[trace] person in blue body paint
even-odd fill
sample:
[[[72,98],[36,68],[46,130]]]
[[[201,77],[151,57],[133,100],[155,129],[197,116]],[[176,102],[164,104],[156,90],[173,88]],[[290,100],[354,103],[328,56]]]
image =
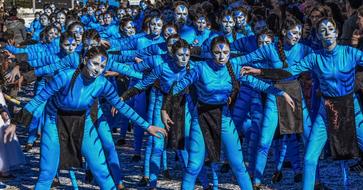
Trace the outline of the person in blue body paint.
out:
[[[84,27],[82,23],[78,22],[73,22],[75,23],[70,24],[67,29],[67,31],[75,36],[75,38],[77,45],[76,51],[79,52],[83,51],[82,50],[82,37],[84,33]]]
[[[107,12],[103,14],[104,24],[102,27],[104,28],[100,34],[103,39],[115,38],[119,38],[120,37],[119,30],[118,26],[114,24],[113,25],[113,20],[111,12]]]
[[[36,12],[34,16],[35,17],[33,21],[31,23],[29,27],[29,28],[26,29],[27,32],[30,33],[31,36],[34,32],[35,31],[41,28],[40,17],[40,13],[38,12]]]
[[[233,17],[236,23],[235,28],[236,28],[236,32],[239,33],[244,34],[242,35],[246,36],[254,35],[254,31],[253,33],[251,26],[248,23],[249,19],[248,15],[248,11],[247,9],[243,7],[241,7],[233,9]]]
[[[65,29],[66,17],[66,13],[61,11],[57,13],[56,16],[56,21],[60,23],[61,25],[61,32],[65,32],[66,28]]]
[[[155,67],[150,74],[146,76],[143,80],[138,82],[135,86],[128,90],[122,97],[126,99],[146,89],[150,85],[158,81],[156,87],[154,84],[155,101],[149,104],[155,104],[151,114],[152,114],[152,123],[156,124],[159,126],[163,126],[161,119],[161,108],[163,100],[163,94],[166,94],[174,81],[178,81],[188,72],[189,68],[190,49],[188,43],[184,40],[176,41],[169,51],[171,55],[165,57],[162,62]],[[174,126],[172,135],[168,141],[168,147],[178,149],[178,155],[185,169],[187,165],[188,156],[187,149],[189,141],[189,131],[191,123],[191,118],[189,110],[194,109],[194,105],[191,101],[191,97],[187,96],[186,99],[185,110],[180,117],[186,117],[180,125],[180,126]],[[150,164],[150,188],[156,188],[158,176],[160,168],[161,157],[166,150],[165,149],[167,145],[164,145],[165,139],[156,139],[151,136],[151,143],[147,146],[152,146],[152,150]],[[208,183],[204,183],[204,187],[208,188]],[[176,143],[179,141],[183,141],[183,143]],[[179,127],[182,127],[178,130]]]
[[[86,29],[88,29],[92,26],[91,25],[96,23],[97,21],[96,16],[95,18],[94,7],[92,5],[88,5],[87,8],[87,14],[83,15],[82,16],[80,20],[84,25]]]
[[[46,126],[43,131],[44,135],[42,138],[40,174],[35,189],[50,189],[51,184],[57,170],[58,162],[62,168],[68,168],[74,166],[80,166],[81,161],[79,156],[82,154],[86,159],[101,189],[116,189],[114,183],[109,174],[108,168],[104,163],[105,159],[101,145],[94,125],[90,117],[90,108],[96,97],[104,96],[109,101],[122,113],[141,126],[152,135],[167,135],[164,129],[150,125],[138,115],[119,98],[111,84],[101,75],[103,72],[107,62],[107,54],[102,48],[94,47],[89,50],[85,57],[85,64],[80,64],[80,67],[75,70],[68,70],[61,72],[51,81],[46,85],[39,95],[35,96],[24,108],[14,121],[26,124],[30,121],[33,114],[40,104],[48,100],[46,108]],[[76,153],[69,152],[63,145],[66,145],[64,141],[70,141],[77,144],[75,147]],[[72,136],[78,134],[78,138],[72,139],[64,128],[72,129]],[[73,161],[67,160],[67,156],[75,158]],[[62,139],[58,141],[58,135],[62,135]]]
[[[319,156],[325,145],[328,135],[333,158],[337,160],[344,160],[359,156],[359,149],[363,148],[363,116],[356,96],[354,92],[355,67],[359,65],[363,65],[363,52],[357,49],[347,46],[337,45],[337,41],[338,34],[336,24],[332,18],[323,18],[317,24],[317,35],[325,48],[307,56],[299,62],[294,64],[285,70],[292,73],[284,77],[298,74],[305,71],[313,72],[317,77],[322,94],[318,114],[312,126],[312,130],[309,138],[304,159],[304,167],[303,190],[309,190],[314,188],[315,174]],[[259,75],[262,73],[267,76],[271,73],[264,69],[256,69],[249,67],[244,67],[241,71],[242,74],[254,74]],[[344,184],[346,189],[347,181],[345,175]],[[342,168],[344,173],[345,167],[342,161]]]
[[[194,23],[196,30],[196,35],[192,45],[195,46],[200,46],[206,41],[210,38],[213,33],[208,27],[210,27],[210,23],[208,17],[204,14],[200,14],[195,17]]]
[[[143,36],[139,38],[134,38],[132,39],[122,46],[122,49],[137,50],[145,48],[151,45],[165,42],[165,39],[161,35],[162,28],[163,26],[163,22],[159,16],[154,16],[150,18],[149,26],[150,34]],[[146,103],[146,93],[141,93],[129,101],[128,100],[129,105],[135,109],[142,117],[146,118],[146,110],[147,112]],[[141,158],[140,153],[141,155],[141,149],[143,136],[143,132],[138,126],[134,126],[134,135],[135,139],[134,143],[135,149],[135,153],[133,157],[133,161],[139,161]],[[133,80],[130,82],[130,86],[134,85],[137,81]]]
[[[187,87],[193,84],[196,89],[197,94],[198,106],[197,110],[199,118],[198,124],[192,124],[190,135],[190,145],[188,165],[185,174],[183,178],[182,189],[193,189],[196,178],[203,166],[206,146],[210,159],[214,162],[219,160],[220,152],[220,148],[223,147],[241,189],[252,190],[252,186],[250,178],[244,164],[240,141],[231,117],[229,105],[232,104],[239,91],[238,88],[239,84],[236,73],[239,69],[238,64],[233,65],[229,63],[230,50],[228,40],[224,37],[218,37],[213,39],[211,49],[214,56],[214,60],[200,62],[188,73],[185,76],[182,80],[178,81],[171,91],[173,95],[180,93]],[[255,78],[239,78],[240,82],[250,84],[255,88],[281,96],[283,95],[290,105],[294,106],[293,101],[289,95]],[[165,116],[163,116],[166,123],[173,122]]]
[[[49,18],[46,14],[42,14],[41,16],[40,14],[40,21],[41,27],[40,27],[33,32],[32,37],[33,40],[40,41],[40,34],[45,27],[49,25],[50,21],[49,22]]]
[[[268,94],[265,106],[265,110],[261,132],[261,137],[258,145],[258,149],[255,166],[254,179],[255,186],[260,187],[264,169],[267,161],[267,156],[277,127],[279,127],[278,135],[280,135],[304,133],[305,140],[309,138],[311,122],[304,98],[302,96],[302,91],[299,82],[295,79],[298,77],[290,77],[292,78],[282,81],[274,81],[275,85],[279,85],[283,89],[289,92],[294,91],[298,93],[294,97],[297,102],[297,110],[291,118],[281,115],[286,113],[284,109],[283,100],[276,99],[273,95]],[[289,18],[284,21],[278,43],[260,47],[260,48],[253,52],[244,56],[236,58],[240,64],[247,64],[254,61],[264,60],[268,60],[267,65],[260,65],[264,68],[287,68],[300,61],[307,55],[313,51],[310,48],[297,42],[301,39],[301,32],[302,28],[300,22],[294,18]],[[274,175],[273,180],[275,182],[280,180],[274,180],[274,178],[281,178],[282,174],[281,171],[277,171]],[[286,121],[288,119],[294,121],[292,122]],[[298,173],[297,175],[302,175]]]
[[[195,39],[196,33],[194,27],[187,25],[187,22],[189,18],[188,15],[189,15],[188,8],[188,4],[183,1],[176,1],[174,4],[174,20],[176,25],[178,25],[178,29],[179,29],[178,33],[181,37],[181,38],[185,40],[190,44],[192,44]]]

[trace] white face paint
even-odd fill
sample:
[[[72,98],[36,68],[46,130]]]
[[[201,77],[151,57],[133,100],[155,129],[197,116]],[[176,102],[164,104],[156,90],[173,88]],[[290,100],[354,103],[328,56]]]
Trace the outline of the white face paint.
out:
[[[144,1],[140,1],[139,5],[142,10],[146,10],[148,6]]]
[[[104,18],[104,22],[106,25],[110,25],[112,22],[112,16],[109,14],[105,14]]]
[[[91,39],[86,39],[83,44],[83,47],[85,51],[87,51],[93,47],[99,46],[100,45],[98,41]]]
[[[46,37],[46,42],[48,42],[48,43],[52,41],[59,36],[59,32],[56,28],[52,28],[47,32]]]
[[[258,41],[258,46],[261,47],[261,46],[271,44],[273,40],[272,39],[272,38],[265,34],[263,34],[259,36]]]
[[[207,26],[207,22],[205,17],[199,17],[197,21],[196,22],[197,29],[199,32],[203,32]]]
[[[61,44],[62,49],[67,53],[65,54],[70,54],[74,52],[76,50],[77,44],[76,40],[73,38],[69,38],[67,39],[63,42]]]
[[[180,67],[185,67],[189,61],[190,57],[190,49],[188,48],[179,48],[175,53],[175,55],[177,59],[177,65]]]
[[[66,21],[66,15],[63,13],[61,12],[57,14],[57,19],[56,17],[57,22],[59,22],[63,27]]]
[[[171,22],[174,18],[174,13],[171,9],[167,9],[163,11],[162,16],[164,21],[167,22]]]
[[[134,17],[138,16],[139,12],[139,9],[135,8],[133,9],[132,10],[132,17]]]
[[[171,56],[172,52],[172,46],[180,39],[178,38],[172,38],[168,40],[167,45],[168,52]]]
[[[126,14],[130,16],[132,16],[132,9],[130,8],[126,8]]]
[[[55,4],[50,4],[50,9],[51,7],[52,12],[54,12],[56,8]]]
[[[92,78],[96,78],[101,75],[104,71],[107,63],[107,57],[106,57],[102,55],[97,55],[90,59],[88,60],[86,64],[86,67],[90,77]]]
[[[52,11],[50,8],[46,8],[44,11],[46,15],[47,14],[49,17],[51,15]]]
[[[77,44],[80,44],[82,42],[82,38],[84,31],[83,27],[79,25],[77,25],[73,27],[70,31],[71,33],[75,35]]]
[[[328,47],[333,44],[336,43],[336,38],[337,40],[338,34],[336,28],[333,23],[327,20],[325,20],[321,22],[318,29],[318,33],[320,40],[322,40],[324,46],[327,47]]]
[[[174,34],[177,34],[177,32],[175,28],[173,27],[169,27],[165,28],[165,29],[163,33],[164,38],[166,39],[170,36]]]
[[[232,32],[235,25],[235,23],[232,17],[228,15],[227,15],[223,17],[222,22],[222,27],[224,32],[226,33],[230,33]]]
[[[241,11],[235,11],[234,14],[234,18],[236,22],[237,27],[242,27],[246,25],[247,23],[247,19],[245,14]]]
[[[265,21],[263,20],[259,20],[259,22],[258,20],[254,26],[254,29],[255,33],[260,33],[263,29],[267,27],[267,25]]]
[[[291,29],[286,32],[286,40],[290,45],[294,45],[298,43],[301,38],[302,32],[302,26],[300,25],[299,25],[295,26],[295,27]]]
[[[153,18],[150,22],[149,26],[150,32],[153,36],[159,36],[161,33],[163,25],[163,21],[160,18],[156,17],[157,18]]]
[[[47,16],[43,15],[40,17],[40,22],[42,26],[47,26],[49,24],[49,20]]]
[[[230,49],[228,45],[224,43],[219,43],[214,46],[212,50],[214,57],[215,62],[221,64],[225,64],[229,61],[230,53]]]
[[[129,37],[130,36],[136,35],[134,34],[136,33],[134,23],[131,21],[129,21],[122,29],[122,31],[125,35]]]
[[[123,9],[119,9],[117,12],[117,16],[120,21],[126,14],[126,11]]]
[[[94,13],[94,9],[92,7],[88,7],[87,9],[87,13],[89,16],[93,16]]]
[[[182,5],[178,5],[175,9],[174,13],[175,15],[176,22],[181,23],[185,23],[187,21],[188,17],[188,10],[186,6]]]

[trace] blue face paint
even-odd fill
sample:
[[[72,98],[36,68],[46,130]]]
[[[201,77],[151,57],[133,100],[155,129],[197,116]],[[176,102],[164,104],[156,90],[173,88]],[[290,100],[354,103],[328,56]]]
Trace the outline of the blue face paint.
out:
[[[219,44],[217,45],[221,51],[224,49],[225,45],[226,44]]]
[[[228,15],[226,16],[225,17],[227,21],[231,21],[232,19],[232,17]]]
[[[71,44],[76,40],[72,38],[68,38],[67,41]]]
[[[102,56],[100,56],[101,63],[105,61],[106,59],[106,57]]]
[[[179,7],[178,5],[178,9],[183,12],[185,11],[186,7],[184,5],[180,5]]]

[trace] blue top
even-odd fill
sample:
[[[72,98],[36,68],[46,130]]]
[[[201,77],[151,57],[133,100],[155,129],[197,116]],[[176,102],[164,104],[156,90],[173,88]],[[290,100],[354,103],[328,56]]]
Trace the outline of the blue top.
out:
[[[76,77],[73,88],[70,89],[72,77],[75,71],[74,69],[69,69],[56,75],[53,80],[46,84],[44,88],[23,108],[32,113],[34,113],[39,108],[41,104],[49,100],[46,109],[50,115],[55,116],[58,109],[73,111],[81,111],[86,110],[86,114],[90,115],[90,109],[94,102],[99,97],[105,97],[118,111],[144,129],[147,129],[150,125],[124,102],[119,97],[113,86],[104,76],[100,76],[95,79],[86,79],[81,73]]]
[[[226,104],[230,95],[232,92],[232,80],[226,65],[217,64],[212,61],[203,61],[197,63],[195,67],[188,72],[182,80],[177,83],[172,92],[173,94],[177,94],[190,85],[194,84],[196,88],[198,100],[206,104],[211,104],[215,105]],[[234,74],[239,81],[244,84],[249,85],[253,88],[262,91],[276,95],[283,95],[284,92],[254,77],[250,76],[244,76],[239,78],[239,73],[240,67],[236,64],[232,65]]]

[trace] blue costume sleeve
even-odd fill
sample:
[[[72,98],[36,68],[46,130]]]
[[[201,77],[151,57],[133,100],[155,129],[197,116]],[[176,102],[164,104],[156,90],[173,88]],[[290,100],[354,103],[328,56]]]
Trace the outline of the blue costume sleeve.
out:
[[[143,75],[142,73],[135,70],[129,65],[124,64],[116,62],[112,62],[111,65],[110,70],[113,71],[117,72],[123,75],[131,77],[138,79],[142,79]]]
[[[271,56],[272,56],[270,52],[273,51],[270,49],[275,47],[271,44],[267,45],[265,45],[252,52],[245,55],[233,58],[239,65],[247,65],[245,64],[261,61],[266,59],[271,60]]]
[[[163,54],[167,52],[165,51],[163,51],[159,46],[159,44],[154,44],[152,45],[142,49],[138,50],[135,55],[138,57],[144,57],[149,56]]]
[[[58,71],[63,70],[67,68],[70,68],[70,64],[68,62],[60,61],[59,62],[43,66],[39,67],[36,67],[34,72],[36,76],[52,75]]]
[[[132,64],[132,67],[137,71],[146,71],[144,70],[149,69],[154,67],[159,64],[157,62],[157,61],[160,56],[152,56],[144,58],[142,62],[138,63],[136,63]]]
[[[272,85],[261,80],[250,75],[246,75],[248,76],[243,76],[238,80],[242,83],[248,85],[253,88],[253,89],[258,90],[263,92],[272,94],[276,96],[282,96],[284,93],[285,92],[277,88]]]
[[[116,91],[110,82],[107,81],[104,87],[102,94],[116,109],[126,117],[130,119],[133,122],[140,126],[144,129],[147,130],[147,128],[151,125],[141,117],[129,106],[124,102],[121,100]]]
[[[25,105],[24,109],[25,109],[30,112],[33,113],[40,107],[42,107],[41,104],[45,102],[53,95],[57,92],[63,87],[64,87],[69,77],[68,75],[73,74],[69,72],[62,72],[57,75],[50,81],[47,83],[46,84],[44,88],[33,98],[30,102]]]
[[[40,57],[39,59],[33,60],[29,60],[29,65],[33,67],[41,67],[46,65],[55,64],[56,64],[56,63],[61,61],[57,55],[47,55],[49,56]]]
[[[122,54],[109,54],[109,59],[110,59],[117,62],[123,62],[121,63],[128,62],[133,62],[135,60],[133,56],[130,56]]]
[[[154,69],[147,75],[141,80],[137,82],[134,86],[136,88],[140,90],[144,90],[149,86],[155,82],[160,76],[161,70],[161,66],[159,65]]]
[[[199,67],[194,67],[196,68],[191,69],[184,77],[182,80],[178,81],[174,87],[172,89],[172,94],[174,95],[179,93],[199,79]]]

